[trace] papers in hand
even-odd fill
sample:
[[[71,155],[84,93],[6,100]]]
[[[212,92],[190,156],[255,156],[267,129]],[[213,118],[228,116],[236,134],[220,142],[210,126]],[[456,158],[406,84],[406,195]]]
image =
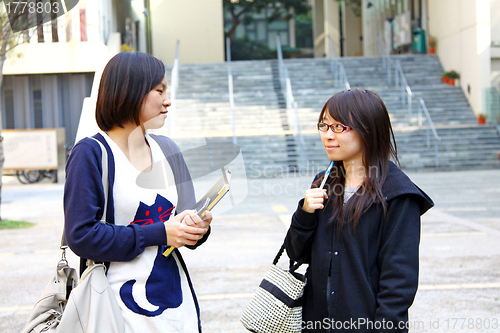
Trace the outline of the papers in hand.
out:
[[[206,210],[211,210],[224,196],[229,190],[230,185],[231,173],[228,169],[223,174],[217,181],[197,203],[193,209],[197,212],[198,216],[202,219],[204,219],[206,215]],[[170,246],[162,253],[166,258],[174,249],[174,247]]]

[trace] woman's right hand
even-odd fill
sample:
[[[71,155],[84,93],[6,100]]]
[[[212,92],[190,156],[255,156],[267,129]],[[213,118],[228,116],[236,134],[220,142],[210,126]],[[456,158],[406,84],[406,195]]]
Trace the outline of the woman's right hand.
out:
[[[206,228],[200,228],[186,225],[181,221],[193,211],[191,210],[186,210],[164,222],[167,238],[167,245],[179,248],[185,245],[195,245],[199,239],[201,239],[206,232]]]
[[[328,198],[327,194],[326,193],[326,189],[313,188],[311,189],[306,190],[305,195],[304,201],[302,209],[307,212],[309,213],[313,213],[318,209],[323,209],[324,207],[324,200]]]

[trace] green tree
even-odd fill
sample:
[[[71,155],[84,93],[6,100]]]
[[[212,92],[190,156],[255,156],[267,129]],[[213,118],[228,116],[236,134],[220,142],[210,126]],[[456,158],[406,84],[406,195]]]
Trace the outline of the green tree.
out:
[[[13,10],[13,7],[5,7],[6,2],[4,0],[3,3],[0,7],[0,22],[1,26],[0,35],[0,91],[1,91],[3,80],[3,67],[8,53],[12,51],[17,46],[27,40],[29,40],[29,31],[21,32],[13,31],[12,26],[13,24],[17,27],[24,26],[29,26],[29,18],[25,15],[13,12],[7,13],[8,9]],[[3,139],[1,136],[1,131],[3,127],[1,113],[2,115],[2,106],[1,93],[0,95],[0,206],[1,204],[1,200],[2,182],[1,177],[3,174],[4,163],[5,157],[4,158]],[[2,220],[0,214],[0,224]]]
[[[253,14],[261,13],[263,9],[269,8],[272,9],[272,13],[268,19],[270,22],[274,20],[281,19],[289,20],[295,14],[305,14],[310,10],[309,1],[307,0],[243,0],[223,0],[223,7],[231,14],[232,20],[231,28],[225,33],[230,39],[231,45],[237,28],[240,23],[248,24],[252,22],[253,18]]]

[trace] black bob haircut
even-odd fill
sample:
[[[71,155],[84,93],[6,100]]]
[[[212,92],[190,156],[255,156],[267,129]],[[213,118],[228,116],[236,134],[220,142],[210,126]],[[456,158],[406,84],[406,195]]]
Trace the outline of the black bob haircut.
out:
[[[100,81],[96,106],[96,120],[100,129],[104,131],[108,131],[116,127],[123,127],[124,124],[133,123],[140,126],[139,117],[146,95],[157,86],[161,83],[165,75],[165,66],[160,60],[148,54],[139,52],[121,52],[114,56],[106,65]]]

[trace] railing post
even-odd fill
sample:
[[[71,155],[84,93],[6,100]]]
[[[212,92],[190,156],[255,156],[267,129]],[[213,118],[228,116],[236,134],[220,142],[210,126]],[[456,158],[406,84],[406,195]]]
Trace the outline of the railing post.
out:
[[[298,112],[298,106],[296,101],[294,101],[293,104],[294,113],[295,113],[296,128],[299,144],[299,152],[300,158],[301,168],[304,168],[306,164],[305,162],[305,158],[304,154],[305,150],[305,143],[302,135],[300,123],[300,120]]]
[[[430,145],[430,127],[428,123],[427,130],[427,146],[429,149]]]
[[[176,93],[178,86],[178,72],[179,62],[180,42],[178,39],[176,42],[176,54],[174,62],[174,65],[172,69],[171,78],[171,91],[170,95],[171,105],[169,108],[169,113],[167,129],[168,131],[168,136],[172,136],[172,125],[175,117],[176,101]]]
[[[231,115],[231,119],[233,139],[233,143],[237,145],[237,141],[235,131],[235,112],[233,84],[233,79],[231,65],[231,56],[230,39],[228,36],[226,39],[226,52],[228,72],[228,82],[229,98]]]
[[[439,150],[438,146],[439,144],[439,140],[435,140],[435,163],[436,167],[439,167]]]
[[[292,91],[290,79],[287,74],[286,81],[286,86],[287,104],[287,109],[291,109],[293,105],[292,103],[294,102],[293,100],[293,96]]]
[[[284,62],[281,50],[281,46],[279,36],[277,36],[277,44],[279,68],[280,72],[280,77],[282,80],[282,90],[285,90],[286,102],[287,108],[287,112],[293,109],[295,117],[295,122],[296,136],[298,140],[299,146],[299,150],[301,167],[305,167],[305,158],[304,154],[305,146],[301,131],[300,120],[298,113],[298,107],[297,102],[294,101],[293,92],[290,79],[288,73],[287,68]]]
[[[403,81],[401,78],[401,100],[403,105],[406,104],[405,93],[405,86],[403,85]]]
[[[390,66],[391,66],[390,62],[388,62],[387,67],[387,71],[388,85],[391,85],[391,70]]]
[[[422,100],[420,99],[419,103],[419,107],[418,122],[419,128],[422,128],[423,123],[422,118],[422,111],[423,107],[422,104]]]
[[[409,93],[408,95],[408,104],[409,120],[409,125],[411,125],[412,121],[412,97]]]
[[[335,85],[337,87],[341,86],[340,77],[340,66],[338,62],[334,60],[335,64],[335,71],[334,75]]]
[[[281,46],[280,37],[278,34],[276,37],[277,48],[277,52],[280,78],[280,82],[282,90],[284,90],[286,89],[286,85],[284,69],[283,56]]]
[[[399,74],[397,66],[393,66],[395,67],[394,70],[395,68],[394,74],[395,72],[395,87],[399,87]]]

